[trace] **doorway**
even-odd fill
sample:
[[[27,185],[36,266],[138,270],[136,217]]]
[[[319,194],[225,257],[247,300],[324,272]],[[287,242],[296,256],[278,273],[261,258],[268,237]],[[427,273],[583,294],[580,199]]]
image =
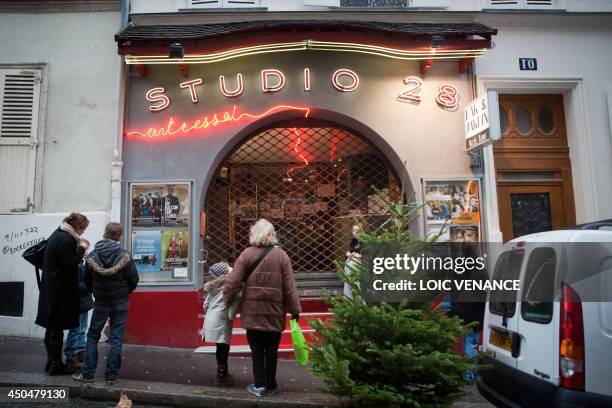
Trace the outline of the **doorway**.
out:
[[[570,158],[566,130],[562,95],[499,95],[502,140],[494,146],[494,153],[500,226],[504,242],[523,235],[561,228],[575,224],[575,212]]]
[[[259,218],[267,218],[275,225],[280,244],[290,257],[301,297],[319,297],[323,288],[331,289],[343,287],[335,271],[335,261],[343,260],[351,239],[351,229],[355,216],[370,226],[380,225],[386,218],[382,207],[374,196],[376,189],[393,201],[399,199],[401,189],[398,177],[386,156],[364,137],[349,129],[332,122],[312,119],[301,119],[280,122],[259,130],[249,136],[227,155],[217,169],[207,191],[204,210],[206,215],[206,236],[204,247],[208,254],[208,265],[222,260],[233,263],[242,250],[248,246],[249,227]]]

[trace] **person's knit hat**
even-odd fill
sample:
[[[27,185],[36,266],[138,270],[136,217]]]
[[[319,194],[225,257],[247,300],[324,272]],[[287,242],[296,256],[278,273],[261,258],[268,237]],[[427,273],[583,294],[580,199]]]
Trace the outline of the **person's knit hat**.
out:
[[[208,272],[209,276],[215,279],[219,277],[228,272],[228,265],[225,263],[221,262],[213,264],[210,268]]]

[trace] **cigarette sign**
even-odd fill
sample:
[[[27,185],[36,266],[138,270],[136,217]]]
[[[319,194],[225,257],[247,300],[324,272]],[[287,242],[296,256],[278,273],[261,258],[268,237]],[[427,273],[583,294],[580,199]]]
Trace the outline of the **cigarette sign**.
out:
[[[497,92],[489,91],[487,94],[476,99],[465,109],[464,114],[466,145],[466,150],[470,151],[481,148],[491,143],[495,140],[499,140],[500,133],[499,130],[499,111],[497,97]]]

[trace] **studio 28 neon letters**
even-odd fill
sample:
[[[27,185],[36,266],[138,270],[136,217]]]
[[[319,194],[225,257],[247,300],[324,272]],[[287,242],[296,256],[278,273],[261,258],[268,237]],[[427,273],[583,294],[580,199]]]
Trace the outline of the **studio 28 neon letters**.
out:
[[[341,68],[334,71],[329,80],[330,85],[339,92],[348,93],[356,91],[360,85],[360,78],[356,71],[346,68]],[[273,93],[281,91],[286,87],[288,82],[285,75],[281,70],[273,68],[260,70],[259,90],[264,93]],[[222,75],[218,76],[218,91],[227,98],[234,98],[242,95],[245,89],[244,77],[241,72],[230,76]],[[423,100],[422,90],[423,80],[415,76],[410,76],[403,79],[404,89],[400,89],[396,100],[418,104]],[[445,109],[452,110],[458,107],[459,91],[453,84],[441,83],[438,87],[437,92],[431,96],[439,106]],[[149,108],[151,112],[160,112],[171,106],[172,101],[166,94],[166,88],[159,86],[148,90],[145,97],[150,104]],[[190,98],[193,104],[199,102],[199,93],[205,90],[205,81],[201,77],[187,81],[179,82],[178,87],[188,90],[186,97]],[[310,68],[304,68],[302,86],[304,92],[310,92],[313,85],[313,76]]]

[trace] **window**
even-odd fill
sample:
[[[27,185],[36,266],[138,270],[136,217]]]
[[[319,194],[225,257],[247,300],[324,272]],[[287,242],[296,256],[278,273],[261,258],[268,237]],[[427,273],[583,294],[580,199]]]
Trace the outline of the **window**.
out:
[[[245,8],[260,7],[260,0],[184,0],[185,4],[185,8],[193,9],[194,8]]]
[[[533,322],[545,324],[551,322],[553,311],[553,302],[555,277],[556,263],[556,256],[553,248],[536,248],[531,253],[527,264],[524,282],[521,309],[521,314],[524,320]]]
[[[493,280],[501,281],[502,280],[514,280],[519,279],[521,267],[524,255],[524,250],[517,250],[503,253],[497,261],[493,276]],[[506,315],[509,319],[514,315],[516,308],[516,291],[501,291],[492,290],[490,296],[490,302],[489,304],[491,313],[502,315]]]
[[[0,213],[29,213],[34,205],[34,187],[38,122],[40,99],[40,87],[42,74],[40,70],[20,69],[0,69]]]
[[[564,9],[565,0],[489,0],[489,7],[497,9],[537,9],[546,10],[551,9],[555,10]]]
[[[336,5],[331,3],[339,3],[340,7],[357,8],[389,8],[393,9],[402,8],[428,8],[433,9],[448,8],[450,1],[448,0],[347,0],[333,1],[311,0],[304,0],[305,5],[320,5],[332,7]]]

